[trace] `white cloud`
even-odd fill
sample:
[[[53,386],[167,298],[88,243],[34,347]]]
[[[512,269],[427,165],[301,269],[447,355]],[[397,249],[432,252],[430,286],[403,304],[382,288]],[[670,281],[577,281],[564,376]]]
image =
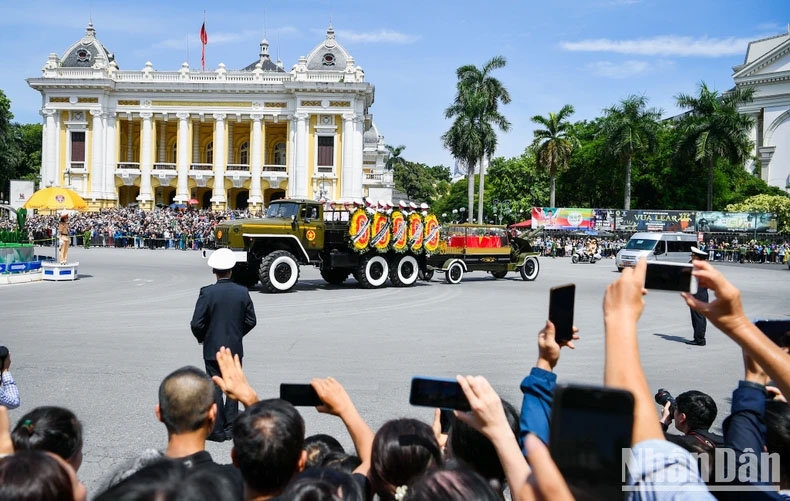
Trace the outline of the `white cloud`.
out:
[[[591,39],[572,42],[564,41],[560,43],[561,48],[568,51],[589,52],[609,52],[632,55],[649,55],[695,57],[718,57],[744,54],[751,38],[710,38],[706,37],[698,38],[683,36],[668,35],[649,38],[630,40]]]
[[[342,42],[344,41],[364,43],[382,43],[405,44],[410,44],[415,42],[421,37],[418,35],[410,35],[391,30],[384,29],[374,32],[359,32],[344,30],[337,31],[337,38]]]
[[[623,79],[647,72],[650,68],[650,64],[645,61],[630,60],[620,63],[616,63],[609,61],[599,61],[587,64],[587,68],[597,75],[609,78],[618,79]]]

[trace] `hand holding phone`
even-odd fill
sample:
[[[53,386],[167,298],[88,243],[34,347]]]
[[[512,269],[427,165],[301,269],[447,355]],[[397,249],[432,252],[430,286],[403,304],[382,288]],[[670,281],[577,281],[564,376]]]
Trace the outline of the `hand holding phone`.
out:
[[[692,274],[693,268],[693,264],[675,263],[666,263],[648,262],[646,271],[644,288],[649,289],[653,289],[686,292],[696,294],[698,289],[697,280]]]
[[[554,324],[555,330],[555,341],[560,344],[571,341],[573,337],[573,324],[575,297],[575,283],[551,288],[550,292],[549,311],[549,320]]]
[[[445,409],[468,411],[472,409],[471,408],[462,388],[456,380],[451,379],[420,377],[413,377],[411,384],[409,401],[411,405]]]
[[[310,384],[292,384],[282,383],[280,386],[280,398],[289,402],[295,406],[303,406],[316,407],[323,404],[316,391]]]

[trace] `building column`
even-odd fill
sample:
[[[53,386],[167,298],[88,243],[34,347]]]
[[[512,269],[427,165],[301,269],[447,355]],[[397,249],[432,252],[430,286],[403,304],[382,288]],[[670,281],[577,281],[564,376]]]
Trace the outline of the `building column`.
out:
[[[56,185],[56,181],[58,177],[59,160],[58,147],[58,140],[60,125],[60,117],[57,110],[47,109],[41,111],[45,118],[45,122],[43,143],[46,154],[44,156],[46,160],[42,162],[41,177],[41,183],[43,187]]]
[[[213,150],[214,152],[213,165],[215,177],[212,196],[210,200],[212,204],[221,205],[226,203],[226,194],[224,185],[226,161],[225,142],[226,137],[225,122],[226,114],[220,113],[212,115],[215,121],[214,130],[214,139]]]
[[[200,122],[196,121],[193,125],[192,158],[192,163],[201,163],[200,148]]]
[[[134,162],[133,153],[133,122],[131,113],[127,113],[127,141],[126,162]],[[141,161],[138,159],[138,163]]]
[[[142,119],[140,161],[141,173],[140,192],[137,199],[140,204],[147,206],[142,208],[151,208],[146,205],[153,205],[153,196],[151,183],[152,163],[152,118],[153,114],[150,112],[143,112],[139,114]]]
[[[353,141],[352,162],[351,167],[344,172],[351,175],[353,188],[352,192],[352,196],[356,198],[360,198],[364,195],[363,188],[363,150],[364,146],[363,141],[364,116],[360,115],[356,115],[354,119],[353,134]]]
[[[303,112],[298,112],[293,115],[296,122],[295,145],[295,163],[292,174],[289,176],[289,189],[292,181],[293,186],[290,190],[292,197],[299,198],[307,198],[308,194],[307,163],[308,140],[307,129],[307,120],[310,114]]]
[[[93,199],[102,198],[105,164],[103,160],[104,132],[103,124],[102,120],[103,116],[102,110],[90,110],[93,120],[91,134],[91,140],[92,152],[91,165],[88,171],[91,179],[91,186],[89,196]]]
[[[252,114],[251,117],[253,121],[252,128],[252,142],[250,151],[251,159],[251,177],[250,194],[248,200],[249,204],[255,205],[262,204],[263,199],[261,189],[262,155],[262,114]]]
[[[116,112],[104,113],[105,124],[104,145],[105,143],[104,154],[105,163],[104,161],[103,184],[104,198],[108,200],[117,200],[117,195],[115,181],[115,171],[117,159],[116,156]]]
[[[164,121],[158,124],[158,136],[157,145],[158,149],[157,162],[163,163],[168,162],[166,151],[166,130],[165,123]]]
[[[234,153],[233,149],[234,139],[233,137],[234,123],[230,121],[227,122],[228,139],[227,150],[226,163],[231,164],[235,163],[234,160]]]
[[[178,120],[177,141],[177,188],[174,200],[177,203],[182,203],[186,204],[190,198],[188,186],[189,158],[188,135],[188,127],[189,113],[177,113]]]
[[[343,122],[342,145],[342,168],[337,170],[340,176],[341,188],[340,197],[344,200],[349,200],[360,197],[354,195],[354,186],[352,170],[353,163],[354,141],[354,136],[353,132],[354,124],[354,113],[347,113],[342,115]]]

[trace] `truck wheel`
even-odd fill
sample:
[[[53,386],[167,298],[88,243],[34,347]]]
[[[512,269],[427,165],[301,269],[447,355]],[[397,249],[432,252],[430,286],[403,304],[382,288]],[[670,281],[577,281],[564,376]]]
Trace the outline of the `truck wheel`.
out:
[[[460,283],[463,277],[464,272],[463,267],[459,262],[453,262],[450,266],[446,271],[446,281],[451,284],[456,284]]]
[[[280,250],[272,252],[263,258],[259,271],[259,275],[264,289],[272,293],[289,291],[296,283],[299,277],[300,269],[295,257],[289,252]]]
[[[579,262],[579,258],[577,254],[573,254],[571,260],[573,264],[577,264]]]
[[[237,263],[232,270],[231,279],[235,283],[242,285],[248,288],[254,287],[258,282],[259,278],[255,271],[250,269],[247,263]]]
[[[424,271],[420,270],[419,273],[419,278],[424,281],[428,282],[431,281],[434,275],[434,269]]]
[[[363,288],[368,289],[378,288],[384,285],[388,277],[389,269],[388,263],[384,257],[379,255],[375,255],[369,257],[363,258],[360,263],[355,277]]]
[[[389,277],[393,285],[400,287],[407,287],[412,285],[418,280],[419,267],[416,259],[410,255],[405,255],[397,259],[397,260],[391,268],[389,273]]]
[[[536,279],[539,273],[539,265],[538,260],[534,257],[528,257],[524,264],[520,269],[520,273],[523,280],[528,281],[532,281]]]
[[[507,271],[492,271],[491,274],[495,279],[502,279],[506,277],[507,273]]]
[[[347,279],[349,275],[349,271],[346,269],[326,269],[320,271],[322,278],[328,283],[334,285],[340,285]]]

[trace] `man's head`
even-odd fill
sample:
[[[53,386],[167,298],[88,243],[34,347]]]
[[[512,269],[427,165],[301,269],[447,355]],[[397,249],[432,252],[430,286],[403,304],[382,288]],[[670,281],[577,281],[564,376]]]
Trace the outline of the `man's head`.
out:
[[[206,373],[193,366],[185,366],[168,375],[161,383],[159,389],[159,403],[156,408],[157,418],[165,424],[169,435],[193,432],[202,428],[206,430],[206,435],[210,432],[216,417],[217,408],[214,402],[214,386],[212,381]]]
[[[717,407],[713,398],[706,394],[696,390],[692,390],[679,394],[675,400],[675,411],[674,416],[675,426],[680,432],[687,433],[694,430],[708,430],[715,420],[717,413]]]
[[[236,262],[235,256],[231,250],[226,248],[222,248],[212,253],[209,257],[207,262],[208,266],[212,268],[214,274],[218,276],[218,278],[223,278],[230,275],[233,267],[235,266]]]
[[[304,450],[305,432],[304,421],[294,406],[288,402],[278,399],[270,399],[257,402],[248,408],[235,419],[233,426],[233,448],[231,454],[234,464],[240,471],[247,486],[260,494],[276,494],[283,490],[293,476],[305,468],[306,454]]]
[[[708,254],[706,251],[702,250],[695,246],[691,246],[691,256],[692,260],[707,260],[708,258]]]

